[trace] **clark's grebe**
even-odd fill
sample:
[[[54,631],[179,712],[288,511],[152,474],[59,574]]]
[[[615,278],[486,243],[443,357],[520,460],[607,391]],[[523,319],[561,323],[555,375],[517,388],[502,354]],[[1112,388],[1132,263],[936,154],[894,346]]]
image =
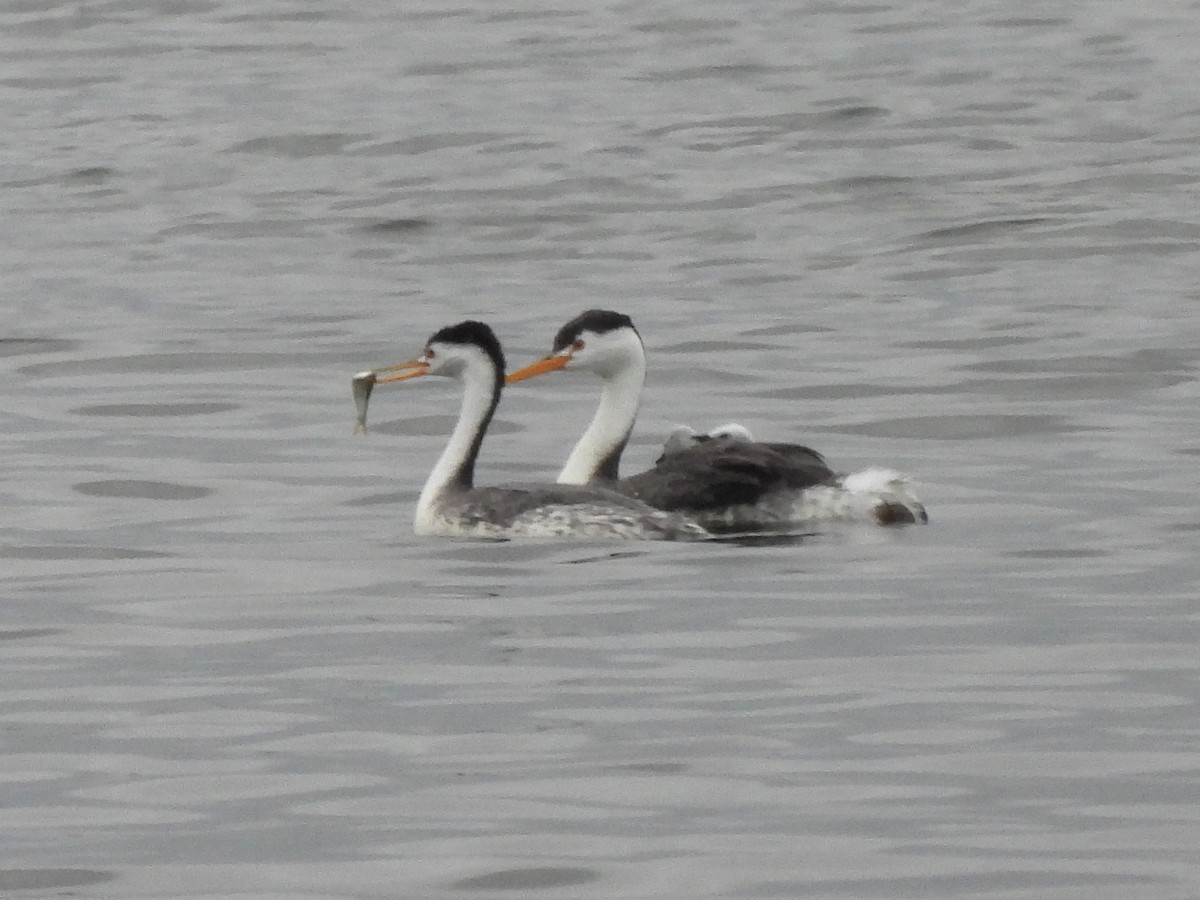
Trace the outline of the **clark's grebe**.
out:
[[[373,385],[431,375],[450,376],[463,383],[463,398],[460,414],[447,444],[425,484],[417,504],[414,529],[420,535],[461,535],[491,537],[531,536],[535,537],[568,536],[603,538],[684,539],[706,536],[704,529],[686,517],[656,509],[639,500],[599,486],[562,484],[519,485],[510,487],[474,487],[474,469],[480,446],[498,403],[504,381],[504,359],[500,345],[491,329],[481,322],[467,321],[440,330],[430,337],[422,356],[409,362],[361,373],[353,378],[359,430],[365,430],[367,404]]]
[[[620,458],[635,421],[646,372],[644,345],[630,317],[613,311],[591,309],[565,324],[555,337],[551,355],[508,375],[509,383],[566,368],[588,370],[600,376],[603,390],[597,412],[570,454],[557,480],[564,484],[609,484],[619,492],[638,498],[659,509],[686,513],[708,528],[746,529],[817,520],[861,520],[897,524],[928,521],[923,507],[911,491],[907,478],[890,469],[872,468],[844,477],[832,472],[819,452],[798,444],[755,442],[743,426],[733,426],[729,433],[715,433],[686,445],[686,437],[674,439],[652,469],[624,479],[618,477]]]

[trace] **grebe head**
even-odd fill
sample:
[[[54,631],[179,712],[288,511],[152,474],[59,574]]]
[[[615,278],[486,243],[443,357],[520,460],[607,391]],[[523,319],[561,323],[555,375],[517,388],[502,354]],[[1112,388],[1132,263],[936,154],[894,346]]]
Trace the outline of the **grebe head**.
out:
[[[396,381],[428,375],[438,375],[459,378],[471,363],[485,362],[488,367],[502,372],[505,365],[503,353],[498,340],[489,326],[481,322],[469,320],[438,330],[428,339],[422,356],[408,362],[374,371],[374,383]]]
[[[738,423],[727,423],[711,429],[706,435],[699,436],[698,440],[723,439],[745,442],[754,442],[754,438],[749,429]]]
[[[509,375],[505,381],[511,383],[552,371],[568,368],[593,372],[605,379],[614,377],[634,364],[644,365],[644,351],[641,338],[628,315],[606,310],[589,310],[569,321],[556,334],[550,355]]]
[[[357,412],[355,432],[366,433],[367,410],[372,390],[376,384],[410,379],[428,375],[438,375],[461,378],[474,361],[485,380],[488,376],[481,373],[490,371],[497,380],[493,391],[498,395],[505,363],[500,345],[493,331],[485,323],[469,320],[439,330],[428,339],[422,356],[404,363],[362,372],[353,377],[352,386]]]

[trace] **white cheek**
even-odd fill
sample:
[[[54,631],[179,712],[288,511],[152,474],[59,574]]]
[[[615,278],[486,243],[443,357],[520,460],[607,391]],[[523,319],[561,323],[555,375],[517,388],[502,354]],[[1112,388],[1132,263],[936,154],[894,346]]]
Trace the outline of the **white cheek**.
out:
[[[623,367],[621,359],[613,354],[600,354],[589,361],[588,368],[604,378],[610,378],[620,373]]]

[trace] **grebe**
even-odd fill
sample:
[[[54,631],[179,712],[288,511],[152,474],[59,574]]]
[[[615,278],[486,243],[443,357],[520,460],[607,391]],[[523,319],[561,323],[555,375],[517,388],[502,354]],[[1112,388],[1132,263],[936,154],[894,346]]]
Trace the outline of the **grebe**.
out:
[[[749,429],[738,423],[727,423],[715,427],[707,433],[700,433],[686,425],[676,425],[668,435],[657,463],[661,462],[663,457],[689,449],[700,443],[710,440],[725,438],[753,443],[754,439]]]
[[[817,451],[797,444],[757,442],[743,426],[726,426],[689,443],[678,431],[652,469],[620,480],[619,461],[634,424],[647,368],[642,340],[629,316],[612,311],[590,310],[571,320],[557,332],[550,355],[507,376],[508,384],[568,367],[595,372],[603,384],[597,412],[570,454],[557,480],[564,484],[610,484],[615,490],[642,500],[659,509],[685,513],[711,529],[751,529],[814,520],[865,520],[889,525],[928,521],[925,509],[910,490],[907,478],[890,469],[870,468],[848,476],[836,475]]]
[[[603,538],[682,539],[705,537],[706,531],[685,516],[658,510],[641,501],[600,486],[563,484],[521,485],[509,487],[474,487],[474,468],[481,444],[498,403],[504,381],[505,362],[500,345],[492,330],[482,322],[466,321],[437,331],[429,338],[422,356],[412,361],[358,374],[353,380],[358,416],[357,430],[365,430],[367,404],[373,385],[431,375],[452,376],[463,383],[463,399],[459,417],[446,446],[425,483],[417,504],[413,530],[420,535],[463,535],[499,538],[521,536],[569,536]]]

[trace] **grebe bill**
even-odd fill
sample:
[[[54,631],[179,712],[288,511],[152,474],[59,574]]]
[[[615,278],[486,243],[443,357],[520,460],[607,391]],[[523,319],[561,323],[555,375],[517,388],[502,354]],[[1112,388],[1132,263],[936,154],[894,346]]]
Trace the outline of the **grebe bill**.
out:
[[[709,528],[741,529],[817,520],[861,520],[892,524],[926,521],[925,509],[911,492],[907,478],[889,469],[871,469],[845,480],[830,469],[821,454],[803,445],[746,440],[747,432],[716,436],[664,453],[651,470],[619,480],[619,462],[637,415],[646,372],[644,345],[629,316],[609,310],[589,310],[564,325],[556,335],[550,355],[508,375],[508,384],[571,367],[594,372],[601,378],[602,390],[598,410],[571,452],[557,480],[567,483],[606,483],[657,508],[685,512]]]
[[[457,535],[491,537],[538,537],[567,536],[596,538],[689,539],[707,536],[705,530],[688,518],[656,509],[636,499],[599,486],[540,484],[505,487],[474,487],[474,470],[480,447],[500,398],[503,385],[504,357],[498,340],[486,323],[467,321],[441,329],[431,336],[419,359],[355,375],[354,387],[359,429],[365,429],[367,400],[374,385],[436,375],[457,378],[463,385],[462,405],[456,424],[418,499],[413,528],[419,535]]]

